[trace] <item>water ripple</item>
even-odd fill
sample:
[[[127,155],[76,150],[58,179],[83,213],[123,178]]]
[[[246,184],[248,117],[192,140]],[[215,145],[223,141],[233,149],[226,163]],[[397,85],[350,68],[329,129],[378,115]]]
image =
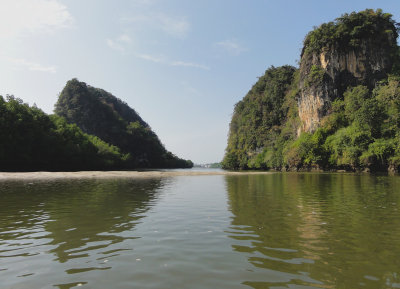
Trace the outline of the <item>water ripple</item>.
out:
[[[30,184],[19,182],[0,184],[0,277],[3,289],[56,288],[181,288],[189,284],[191,289],[204,288],[369,288],[400,288],[399,256],[400,224],[400,181],[394,178],[304,174],[272,174],[260,176],[215,176],[185,177],[157,180],[83,180],[46,182]]]

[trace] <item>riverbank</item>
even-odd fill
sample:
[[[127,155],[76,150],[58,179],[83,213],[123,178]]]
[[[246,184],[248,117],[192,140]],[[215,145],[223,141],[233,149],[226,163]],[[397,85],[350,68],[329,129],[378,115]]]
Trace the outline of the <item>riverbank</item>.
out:
[[[267,172],[263,171],[257,172],[236,172],[217,170],[219,171],[206,171],[176,170],[178,171],[171,170],[169,171],[89,171],[67,172],[48,172],[44,171],[36,172],[0,172],[0,180],[41,180],[64,179],[98,179],[121,178],[158,178],[182,176],[199,176],[222,175],[239,175],[262,174],[271,174],[274,172]]]

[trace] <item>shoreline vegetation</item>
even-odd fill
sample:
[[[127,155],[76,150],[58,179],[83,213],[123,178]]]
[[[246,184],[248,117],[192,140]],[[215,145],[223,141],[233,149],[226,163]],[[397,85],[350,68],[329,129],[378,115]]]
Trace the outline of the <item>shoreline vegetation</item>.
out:
[[[275,172],[259,171],[226,171],[222,170],[218,171],[192,171],[188,170],[180,171],[176,171],[170,170],[172,171],[88,171],[66,172],[50,172],[46,171],[32,172],[0,172],[0,181],[5,181],[20,180],[31,181],[67,179],[99,179],[122,178],[126,179],[161,178],[171,177],[190,176],[206,176],[229,175],[258,175],[271,174]]]

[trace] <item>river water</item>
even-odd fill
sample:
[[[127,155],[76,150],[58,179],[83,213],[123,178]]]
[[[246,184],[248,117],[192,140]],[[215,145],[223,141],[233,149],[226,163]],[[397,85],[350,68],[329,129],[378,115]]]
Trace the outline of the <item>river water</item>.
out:
[[[320,288],[400,288],[400,177],[341,174],[277,173],[268,175],[212,176],[188,176],[142,179],[100,179],[29,181],[0,181],[0,288],[63,288]]]

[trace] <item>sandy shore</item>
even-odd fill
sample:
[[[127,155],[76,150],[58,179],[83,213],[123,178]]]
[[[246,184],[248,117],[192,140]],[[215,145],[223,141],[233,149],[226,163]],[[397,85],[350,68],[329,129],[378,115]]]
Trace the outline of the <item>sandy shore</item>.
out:
[[[271,172],[240,172],[218,171],[194,171],[188,170],[186,171],[90,171],[68,172],[43,172],[45,171],[37,172],[0,172],[0,180],[41,180],[64,179],[90,179],[94,178],[98,179],[121,178],[158,178],[182,176],[200,176],[223,175],[239,175],[262,174],[271,174]]]

